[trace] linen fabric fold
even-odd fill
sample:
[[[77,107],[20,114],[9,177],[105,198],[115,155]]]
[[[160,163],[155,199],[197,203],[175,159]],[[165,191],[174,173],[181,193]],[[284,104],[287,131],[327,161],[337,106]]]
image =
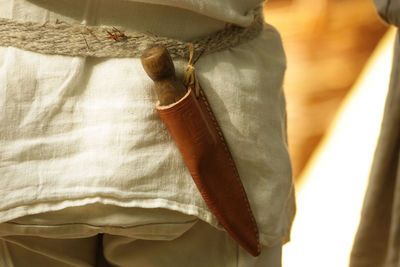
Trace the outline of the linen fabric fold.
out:
[[[399,17],[400,11],[400,3],[399,1],[389,0],[373,0],[376,7],[378,13],[387,23],[392,24],[398,27],[400,27],[400,15]]]

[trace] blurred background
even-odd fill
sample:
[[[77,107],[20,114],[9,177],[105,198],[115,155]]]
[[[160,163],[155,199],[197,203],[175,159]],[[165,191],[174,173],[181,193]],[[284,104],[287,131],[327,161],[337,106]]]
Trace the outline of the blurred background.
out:
[[[265,21],[280,30],[287,57],[288,66],[284,84],[287,102],[289,150],[292,160],[297,198],[297,213],[292,232],[291,242],[284,246],[283,257],[283,267],[343,267],[347,266],[353,240],[359,223],[360,213],[382,118],[384,105],[388,87],[395,30],[386,26],[376,13],[372,0],[270,0],[264,4]]]
[[[284,88],[287,96],[289,147],[293,163],[294,178],[299,178],[301,173],[312,153],[324,135],[342,101],[355,82],[364,66],[377,44],[388,28],[379,18],[371,0],[269,0],[264,4],[266,22],[274,26],[280,31],[283,41],[288,60],[288,67],[286,75]]]

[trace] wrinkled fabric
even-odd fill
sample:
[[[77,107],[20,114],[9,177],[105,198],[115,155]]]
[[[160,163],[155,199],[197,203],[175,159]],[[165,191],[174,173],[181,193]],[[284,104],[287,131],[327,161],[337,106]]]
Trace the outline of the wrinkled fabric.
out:
[[[400,265],[400,153],[400,64],[400,38],[397,32],[389,92],[386,101],[383,121],[381,127],[381,131],[374,157],[369,180],[368,188],[365,197],[360,222],[351,253],[350,262],[350,267],[396,267]],[[399,26],[400,10],[400,3],[397,1],[376,1],[377,10],[386,21]]]
[[[99,236],[94,236],[83,238],[53,239],[34,236],[7,236],[0,240],[0,266],[5,267],[13,266],[22,267],[30,266],[67,267],[108,267],[112,266],[129,267],[133,266],[188,267],[202,267],[206,266],[215,267],[281,267],[281,244],[270,248],[263,248],[260,255],[256,258],[251,256],[247,251],[242,248],[225,232],[217,230],[206,223],[199,220],[190,227],[180,224],[171,229],[166,226],[162,231],[154,231],[150,225],[141,229],[142,234],[147,232],[152,237],[145,239],[106,234]],[[169,235],[171,239],[167,243],[162,236]]]
[[[387,23],[395,25],[399,27],[400,27],[400,2],[396,0],[374,0],[375,5],[377,10],[379,14]]]
[[[192,180],[175,145],[154,109],[156,97],[151,80],[146,75],[138,58],[84,58],[38,54],[9,47],[0,47],[0,197],[0,222],[7,222],[30,215],[35,215],[94,204],[101,204],[105,215],[110,206],[123,210],[133,208],[161,208],[197,217],[220,229],[218,222],[205,203]],[[201,58],[196,64],[198,78],[218,119],[234,157],[260,231],[261,244],[272,246],[288,240],[294,212],[294,195],[290,162],[287,149],[285,101],[282,86],[286,63],[279,33],[271,26],[266,24],[263,33],[255,39],[239,46]],[[261,1],[149,1],[145,3],[103,0],[83,2],[17,0],[0,2],[0,16],[13,19],[43,22],[61,20],[73,23],[120,25],[127,29],[149,30],[154,33],[176,38],[189,39],[213,32],[231,22],[247,25],[251,20],[248,14]],[[178,77],[182,78],[187,63],[183,60],[175,62]]]

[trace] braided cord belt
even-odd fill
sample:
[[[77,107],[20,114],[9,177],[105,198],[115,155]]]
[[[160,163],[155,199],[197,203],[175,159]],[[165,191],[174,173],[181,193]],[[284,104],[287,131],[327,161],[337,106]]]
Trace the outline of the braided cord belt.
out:
[[[8,19],[0,19],[0,46],[10,46],[29,51],[46,54],[87,57],[113,57],[117,58],[140,57],[144,50],[150,47],[158,45],[162,45],[166,47],[170,53],[172,58],[187,58],[189,55],[188,43],[179,40],[157,36],[151,33],[135,32],[123,32],[115,27],[105,26],[88,26],[81,24],[70,24],[63,22],[50,23],[20,22]],[[263,19],[261,5],[252,11],[254,15],[254,19],[251,25],[247,27],[242,27],[232,24],[228,24],[224,29],[196,40],[191,41],[195,53],[209,54],[235,46],[257,37],[263,28]]]

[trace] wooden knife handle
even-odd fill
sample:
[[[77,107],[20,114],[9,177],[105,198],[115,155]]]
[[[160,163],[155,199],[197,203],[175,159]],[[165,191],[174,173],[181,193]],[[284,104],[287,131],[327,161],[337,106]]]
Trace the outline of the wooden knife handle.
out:
[[[154,81],[156,89],[156,93],[161,106],[169,105],[178,101],[186,94],[187,90],[183,84],[176,78],[174,65],[170,55],[168,51],[165,47],[161,46],[156,46],[146,50],[141,57],[141,61],[144,69],[150,78]]]

